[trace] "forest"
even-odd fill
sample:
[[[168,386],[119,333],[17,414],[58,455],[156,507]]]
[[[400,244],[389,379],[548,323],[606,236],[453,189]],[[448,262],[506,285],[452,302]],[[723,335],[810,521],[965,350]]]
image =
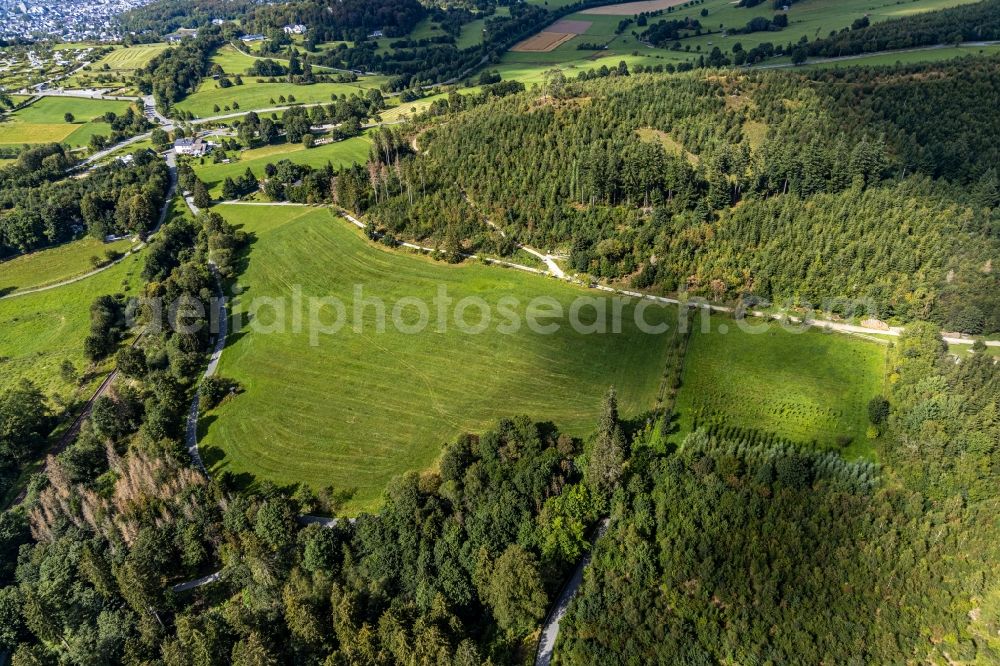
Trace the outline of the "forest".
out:
[[[0,170],[0,258],[31,251],[64,242],[85,233],[102,240],[109,234],[119,235],[129,233],[143,235],[155,226],[169,186],[167,166],[150,150],[136,151],[131,164],[126,166],[117,161],[96,169],[83,178],[64,178],[66,166],[73,161],[61,146],[50,145],[23,152],[16,162]]]
[[[806,47],[810,56],[833,57],[916,47],[1000,39],[1000,0],[984,0],[976,3],[929,12],[915,14],[901,18],[869,25],[865,22],[853,29],[845,29],[830,36],[812,41]]]
[[[977,333],[1000,331],[1000,290],[991,260],[1000,248],[996,146],[987,138],[1000,133],[1000,115],[976,101],[1000,92],[995,59],[885,70],[861,68],[809,74],[774,72],[664,77],[630,72],[624,65],[602,77],[551,75],[538,90],[467,103],[457,93],[431,107],[421,125],[421,155],[373,151],[367,174],[342,172],[341,204],[365,213],[377,227],[398,237],[438,243],[450,234],[459,238],[464,251],[495,250],[496,238],[486,219],[520,241],[539,248],[565,248],[572,268],[585,275],[665,293],[685,292],[721,300],[798,303],[852,316],[847,300],[879,317],[901,322],[927,318],[950,330]]]
[[[996,488],[1000,443],[996,406],[1000,400],[1000,373],[989,354],[980,353],[956,365],[932,325],[911,326],[892,350],[892,373],[898,379],[871,412],[881,468],[748,438],[692,433],[679,452],[664,457],[640,437],[633,446],[626,474],[612,500],[610,529],[598,542],[590,569],[564,620],[557,649],[561,663],[892,663],[945,660],[962,663],[993,663],[1000,659],[998,588],[994,564],[998,556]]]
[[[194,90],[208,71],[210,57],[216,49],[224,43],[221,31],[216,25],[199,29],[196,37],[182,41],[179,45],[167,49],[153,58],[144,68],[137,71],[135,76],[136,84],[144,94],[152,93],[158,107],[165,110]]]

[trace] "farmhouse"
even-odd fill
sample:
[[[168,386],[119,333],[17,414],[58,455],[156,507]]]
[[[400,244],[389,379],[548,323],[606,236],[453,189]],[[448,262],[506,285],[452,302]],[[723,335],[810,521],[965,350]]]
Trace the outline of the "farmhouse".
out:
[[[174,141],[174,149],[178,155],[188,155],[198,157],[202,156],[211,150],[212,144],[204,141],[200,138],[181,138]]]
[[[305,33],[307,29],[305,25],[301,24],[292,24],[286,25],[283,29],[286,34],[290,34],[301,35]]]

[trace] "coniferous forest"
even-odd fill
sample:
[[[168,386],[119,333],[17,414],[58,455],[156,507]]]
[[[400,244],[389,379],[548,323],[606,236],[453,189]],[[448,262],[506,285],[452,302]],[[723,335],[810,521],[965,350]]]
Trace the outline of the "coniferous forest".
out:
[[[461,238],[465,249],[503,250],[488,222],[530,246],[568,251],[573,270],[599,278],[665,293],[681,291],[714,298],[799,303],[825,308],[829,300],[862,301],[881,318],[899,321],[932,320],[948,330],[976,333],[1000,331],[1000,287],[992,261],[1000,248],[996,137],[1000,131],[1000,113],[978,101],[1000,93],[996,59],[894,69],[864,68],[808,73],[695,73],[666,77],[620,69],[608,75],[567,80],[556,72],[538,90],[496,97],[475,105],[456,93],[433,108],[419,138],[420,156],[407,149],[374,151],[366,172],[343,173],[339,196],[344,205],[364,210],[385,231],[426,241],[452,235]]]
[[[867,404],[870,456],[852,459],[760,430],[716,423],[681,437],[670,400],[682,386],[686,342],[669,348],[656,409],[625,419],[610,386],[587,436],[571,437],[559,423],[513,414],[443,443],[435,466],[390,481],[376,513],[344,517],[344,491],[200,473],[185,439],[189,414],[211,409],[241,392],[238,380],[202,373],[213,345],[207,309],[151,307],[155,297],[170,303],[206,302],[240,277],[259,238],[220,215],[190,159],[177,166],[178,190],[191,193],[146,245],[131,293],[101,295],[90,305],[86,355],[118,371],[75,430],[59,430],[47,397],[27,381],[0,391],[0,490],[24,490],[0,516],[0,649],[14,665],[531,664],[543,622],[584,555],[593,557],[559,627],[557,664],[992,664],[1000,660],[1000,365],[981,340],[958,356],[941,331],[994,335],[1000,332],[1000,147],[1000,59],[980,58],[933,64],[841,70],[656,72],[622,65],[568,77],[554,70],[534,87],[486,76],[477,92],[442,95],[413,121],[370,129],[371,151],[365,165],[315,168],[286,159],[222,183],[227,196],[338,207],[364,218],[366,240],[417,240],[456,264],[473,252],[511,257],[520,242],[553,254],[588,283],[702,297],[726,304],[798,303],[846,317],[876,316],[906,329],[885,344],[884,391]],[[149,150],[68,179],[76,158],[57,145],[27,149],[0,172],[0,258],[79,237],[152,230],[170,186],[170,169]],[[307,138],[315,124],[336,123],[338,136],[355,136],[385,105],[380,93],[262,117],[248,112],[232,135],[248,144]],[[138,74],[141,87],[167,107],[208,74],[207,57],[223,40],[212,28],[151,60]],[[406,2],[395,19],[402,29],[430,10]],[[364,34],[377,23],[359,22],[351,30]]]

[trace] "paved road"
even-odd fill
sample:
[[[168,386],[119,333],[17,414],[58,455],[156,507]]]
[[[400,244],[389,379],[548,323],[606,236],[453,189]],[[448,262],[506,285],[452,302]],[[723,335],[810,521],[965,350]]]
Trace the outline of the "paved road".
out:
[[[212,352],[209,361],[203,374],[203,378],[211,377],[216,373],[221,356],[224,349],[228,332],[228,320],[226,308],[226,300],[217,268],[214,262],[209,260],[208,264],[216,283],[217,297],[213,300],[216,310],[210,321],[218,322],[218,327]],[[193,462],[205,476],[210,478],[210,474],[204,464],[198,448],[198,435],[197,431],[200,402],[200,391],[196,391],[189,409],[186,425],[186,444]],[[194,204],[192,197],[185,197],[185,201],[192,213],[197,216],[201,210]]]
[[[200,578],[174,585],[171,589],[174,592],[182,592],[213,583],[214,583],[220,580],[222,571],[220,570]]]
[[[49,285],[27,289],[0,296],[0,300],[49,290],[75,283],[100,273],[123,261],[130,256],[142,250],[146,245],[148,241],[142,241],[134,248],[124,253],[122,257],[105,265],[81,275]],[[175,193],[177,180],[176,173],[176,156],[172,150],[164,155],[170,176],[170,184],[165,202],[161,209],[160,215],[156,227],[149,233],[150,237],[156,233],[165,221],[170,205]]]
[[[97,389],[87,401],[76,418],[54,447],[46,453],[53,455],[57,454],[72,442],[81,427],[84,420],[90,413],[95,401],[107,392],[119,373],[115,367],[105,378]],[[165,221],[176,189],[177,177],[174,157],[171,151],[165,157],[169,168],[170,180],[167,196],[163,205],[157,225],[151,234],[156,233]],[[16,496],[13,505],[20,504],[26,496],[26,488]],[[93,274],[93,273],[61,283],[66,284],[78,281]],[[144,333],[140,332],[132,342],[132,346],[136,345]],[[62,285],[53,285],[48,287],[40,288],[36,291],[54,288]],[[31,292],[19,292],[7,296],[11,297]],[[141,248],[137,248],[131,252],[137,252]],[[105,271],[110,265],[100,269]]]
[[[172,586],[171,590],[175,592],[182,592],[218,582],[221,578],[223,570],[219,570],[203,577]],[[356,522],[356,518],[335,518],[310,515],[305,515],[297,517],[297,522],[304,525],[317,524],[327,528],[331,528],[342,522],[347,522],[352,524]]]
[[[577,566],[572,576],[560,593],[542,628],[534,666],[548,666],[551,662],[560,624],[570,602],[577,592],[582,581],[583,573],[591,559],[591,552],[588,552]],[[604,534],[608,526],[608,519],[604,519],[598,526],[593,544]]]
[[[141,97],[122,95],[116,95],[108,94],[102,89],[44,89],[36,92],[34,94],[41,97],[47,96],[58,97],[67,97],[119,101],[140,101]]]

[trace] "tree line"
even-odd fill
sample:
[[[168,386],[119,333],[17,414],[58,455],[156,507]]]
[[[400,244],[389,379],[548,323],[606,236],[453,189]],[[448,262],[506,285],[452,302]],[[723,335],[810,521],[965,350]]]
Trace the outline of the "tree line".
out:
[[[6,184],[0,188],[0,257],[27,252],[68,241],[85,233],[102,240],[107,236],[127,233],[144,234],[156,225],[169,185],[169,174],[166,165],[150,150],[136,151],[129,165],[116,161],[92,171],[82,178],[65,178],[65,166],[72,163],[63,148],[54,145],[25,151],[16,163],[0,170],[0,181]],[[41,168],[30,169],[37,163]]]
[[[839,299],[865,300],[878,316],[905,321],[930,318],[950,330],[999,331],[996,273],[988,268],[1000,242],[995,210],[1000,202],[988,139],[1000,117],[972,101],[995,88],[995,68],[988,63],[962,62],[899,69],[820,73],[756,72],[708,79],[699,75],[665,77],[611,69],[601,78],[582,71],[575,80],[554,71],[534,92],[483,98],[481,104],[465,104],[459,94],[433,104],[420,127],[421,155],[372,156],[365,173],[346,171],[338,181],[339,200],[395,236],[433,244],[455,234],[464,253],[490,248],[493,241],[487,219],[521,242],[542,249],[563,248],[578,273],[666,293],[680,291],[721,299],[790,300],[822,308]],[[943,106],[953,117],[933,121]]]

